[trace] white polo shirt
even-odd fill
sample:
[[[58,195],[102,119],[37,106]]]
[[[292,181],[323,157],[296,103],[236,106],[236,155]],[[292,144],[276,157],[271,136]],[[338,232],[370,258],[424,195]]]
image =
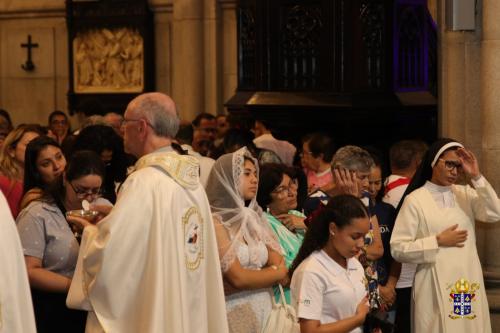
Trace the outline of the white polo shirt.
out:
[[[357,306],[361,300],[366,294],[366,290],[364,280],[365,274],[362,266],[356,258],[351,258],[347,260],[347,269],[345,269],[336,262],[322,250],[314,252],[300,264],[294,273],[291,282],[292,303],[295,307],[299,318],[315,320],[319,320],[323,324],[331,323],[354,316],[356,311]],[[350,332],[363,333],[362,327],[358,327]]]

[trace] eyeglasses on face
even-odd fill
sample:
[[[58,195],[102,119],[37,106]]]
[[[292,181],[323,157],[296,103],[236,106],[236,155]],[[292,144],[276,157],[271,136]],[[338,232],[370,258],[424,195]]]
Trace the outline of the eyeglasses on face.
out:
[[[451,171],[456,168],[458,170],[460,170],[462,166],[462,165],[460,162],[452,160],[438,159],[443,162],[446,170]]]
[[[205,133],[217,133],[217,128],[207,127],[198,127],[195,129]]]
[[[51,123],[53,125],[66,125],[67,123],[67,121],[65,120],[52,120]]]
[[[125,118],[121,121],[121,125],[119,126],[124,126],[129,122],[133,122],[144,121],[149,127],[153,128],[153,127],[146,119],[142,118],[134,119],[129,119]]]
[[[84,188],[75,187],[70,181],[69,183],[70,185],[73,190],[78,198],[82,199],[86,197],[87,196],[92,196],[97,197],[101,195],[102,191],[101,187],[95,188],[90,188],[82,189]]]
[[[310,151],[306,151],[304,150],[300,152],[299,155],[302,156],[308,155],[312,156],[314,154]]]
[[[273,190],[271,193],[276,194],[277,196],[282,198],[288,195],[292,194],[296,192],[298,188],[298,183],[297,179],[293,179],[289,182],[288,186],[280,186]]]

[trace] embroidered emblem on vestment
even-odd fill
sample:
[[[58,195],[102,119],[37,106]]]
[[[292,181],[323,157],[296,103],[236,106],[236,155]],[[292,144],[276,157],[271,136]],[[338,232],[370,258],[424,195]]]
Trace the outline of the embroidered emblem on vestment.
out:
[[[196,270],[199,266],[203,257],[203,219],[199,211],[198,207],[190,207],[182,219],[184,230],[184,242],[186,265],[189,270]]]
[[[135,165],[135,169],[138,170],[148,166],[157,166],[165,171],[178,183],[182,186],[189,189],[196,189],[199,185],[199,165],[198,160],[194,157],[186,155],[180,155],[176,153],[153,153],[144,156],[137,161]]]
[[[450,284],[446,289],[450,291],[449,297],[450,295],[449,301],[452,305],[452,311],[448,316],[452,319],[469,319],[471,320],[477,317],[473,310],[473,306],[477,299],[476,292],[480,287],[478,283],[471,283],[464,278],[461,278],[454,283],[455,284]]]

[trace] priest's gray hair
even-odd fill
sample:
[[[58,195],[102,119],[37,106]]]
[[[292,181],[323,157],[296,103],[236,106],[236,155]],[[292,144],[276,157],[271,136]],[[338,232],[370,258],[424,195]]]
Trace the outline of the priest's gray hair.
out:
[[[179,130],[180,121],[175,104],[170,105],[152,95],[147,95],[137,101],[136,108],[137,115],[143,117],[147,120],[148,124],[153,130],[156,135],[163,137],[174,138]],[[174,107],[174,113],[170,108]]]
[[[354,171],[369,172],[374,165],[373,159],[369,153],[365,150],[357,146],[347,145],[348,146],[341,147],[335,154],[332,160],[332,168],[343,168]]]

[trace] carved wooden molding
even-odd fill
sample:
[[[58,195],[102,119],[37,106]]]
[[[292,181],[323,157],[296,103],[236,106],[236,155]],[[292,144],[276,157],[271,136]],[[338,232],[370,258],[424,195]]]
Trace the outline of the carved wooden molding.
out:
[[[163,13],[167,12],[168,13],[172,13],[173,11],[173,0],[149,0],[150,9],[155,13]]]
[[[61,17],[65,17],[65,9],[63,5],[62,7],[46,8],[31,8],[12,10],[0,11],[0,19],[15,19],[36,18],[48,18]]]
[[[236,9],[238,1],[236,0],[216,0],[220,5],[222,9]]]

